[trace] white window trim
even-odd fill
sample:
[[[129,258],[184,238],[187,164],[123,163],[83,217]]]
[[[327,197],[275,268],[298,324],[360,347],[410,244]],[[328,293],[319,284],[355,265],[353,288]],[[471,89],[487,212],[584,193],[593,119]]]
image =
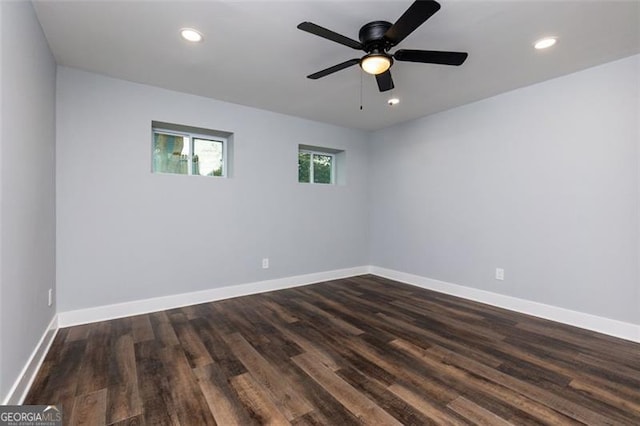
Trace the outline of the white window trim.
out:
[[[311,150],[303,149],[299,149],[297,153],[305,153],[311,155],[310,162],[310,168],[309,172],[310,182],[300,182],[298,183],[321,185],[335,185],[336,177],[336,157],[333,153]],[[313,156],[318,155],[327,156],[331,157],[331,168],[330,183],[318,183],[314,182],[314,177]]]
[[[187,169],[187,176],[202,176],[202,175],[193,175],[193,161],[194,139],[201,139],[219,142],[222,142],[222,172],[221,176],[204,176],[202,177],[227,178],[227,147],[228,139],[218,136],[213,136],[205,134],[185,132],[180,132],[173,130],[169,130],[159,127],[152,128],[151,141],[151,165],[152,173],[159,174],[173,175],[176,173],[159,172],[153,170],[153,158],[154,152],[155,134],[158,133],[173,136],[189,137],[188,154],[189,167]]]

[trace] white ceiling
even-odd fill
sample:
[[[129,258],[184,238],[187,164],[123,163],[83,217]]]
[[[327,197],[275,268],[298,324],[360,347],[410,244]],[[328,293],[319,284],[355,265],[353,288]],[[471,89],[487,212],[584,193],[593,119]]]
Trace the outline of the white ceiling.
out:
[[[316,81],[306,79],[307,75],[346,60],[361,56],[360,52],[298,30],[295,26],[303,21],[310,21],[357,40],[359,28],[370,20],[394,21],[407,9],[411,1],[163,1],[47,1],[35,2],[36,11],[56,60],[61,65],[79,68],[119,78],[354,128],[375,130],[640,52],[640,1],[521,1],[441,0],[442,9],[395,48],[466,51],[470,56],[461,67],[396,62],[392,69],[396,87],[392,93],[402,101],[390,108],[386,102],[391,92],[380,94],[374,79],[355,66]],[[195,27],[205,35],[204,43],[190,45],[180,39],[178,32],[182,27]],[[533,41],[546,34],[559,37],[558,45],[547,51],[537,51],[532,48]],[[359,110],[361,75],[363,79],[363,110]]]

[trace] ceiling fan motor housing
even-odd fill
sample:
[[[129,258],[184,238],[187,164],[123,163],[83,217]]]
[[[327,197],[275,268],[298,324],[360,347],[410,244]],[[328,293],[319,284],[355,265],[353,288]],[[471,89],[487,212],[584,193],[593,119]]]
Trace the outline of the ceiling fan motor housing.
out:
[[[374,21],[364,25],[359,32],[359,39],[364,48],[365,51],[371,53],[375,51],[380,53],[385,52],[392,47],[391,42],[385,39],[384,35],[392,25],[392,24],[386,21]]]

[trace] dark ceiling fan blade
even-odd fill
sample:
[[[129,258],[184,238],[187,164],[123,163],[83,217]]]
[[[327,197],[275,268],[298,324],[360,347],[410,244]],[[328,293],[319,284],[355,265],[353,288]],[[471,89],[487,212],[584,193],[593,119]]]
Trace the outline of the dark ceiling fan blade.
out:
[[[414,2],[396,22],[388,29],[384,35],[384,37],[395,45],[399,44],[403,40],[416,29],[440,9],[440,4],[434,0],[419,0]]]
[[[362,50],[363,46],[358,42],[340,34],[334,32],[323,27],[317,25],[310,22],[302,22],[296,27],[299,29],[321,37],[352,48],[358,50]]]
[[[315,80],[349,67],[359,63],[361,59],[352,59],[333,66],[323,70],[307,76],[307,78]]]
[[[393,56],[397,61],[403,61],[425,63],[430,63],[446,65],[454,65],[458,66],[465,62],[468,55],[466,52],[429,51],[425,50],[406,50],[402,49],[395,52]]]
[[[383,92],[394,89],[394,85],[390,71],[391,70],[387,70],[386,72],[379,74],[375,75],[376,79],[379,89],[380,92]]]

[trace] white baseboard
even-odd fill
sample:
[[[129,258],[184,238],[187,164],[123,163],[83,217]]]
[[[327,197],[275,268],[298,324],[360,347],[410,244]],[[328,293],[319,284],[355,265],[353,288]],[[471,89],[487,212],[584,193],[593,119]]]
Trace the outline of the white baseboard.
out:
[[[530,315],[590,330],[620,338],[640,343],[640,325],[625,322],[567,309],[491,292],[432,279],[420,276],[389,269],[373,266],[368,268],[371,274],[427,289],[483,303]]]
[[[193,292],[120,303],[58,313],[58,326],[65,327],[130,316],[259,293],[305,285],[369,273],[424,288],[551,320],[633,341],[640,342],[640,325],[633,324],[518,298],[450,283],[402,272],[375,266],[356,267],[282,278]]]
[[[369,266],[356,267],[282,278],[200,291],[126,302],[58,313],[58,322],[60,327],[66,327],[83,324],[142,314],[186,306],[276,290],[300,286],[359,275],[368,274]]]
[[[18,405],[22,404],[41,366],[58,331],[58,318],[55,314],[50,323],[40,339],[34,350],[24,366],[18,377],[2,403],[2,405]]]

